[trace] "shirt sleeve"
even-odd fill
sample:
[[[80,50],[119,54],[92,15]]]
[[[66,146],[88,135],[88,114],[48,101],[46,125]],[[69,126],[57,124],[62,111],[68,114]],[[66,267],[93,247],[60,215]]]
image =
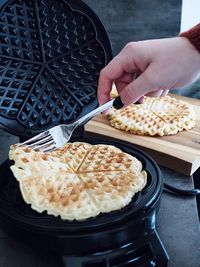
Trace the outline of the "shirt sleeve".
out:
[[[187,31],[181,33],[179,36],[188,38],[190,42],[194,45],[199,52],[200,52],[200,23],[198,24]]]

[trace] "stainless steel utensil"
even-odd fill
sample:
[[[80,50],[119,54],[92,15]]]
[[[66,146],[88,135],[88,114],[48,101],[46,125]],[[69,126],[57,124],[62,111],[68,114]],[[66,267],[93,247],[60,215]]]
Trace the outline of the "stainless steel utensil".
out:
[[[87,114],[81,118],[70,124],[64,124],[58,125],[47,130],[22,143],[19,143],[19,146],[26,146],[35,150],[41,150],[45,152],[54,150],[55,149],[60,147],[69,141],[71,137],[73,132],[79,125],[83,124],[94,117],[96,115],[112,107],[113,105],[114,100],[118,100],[117,98],[113,98],[113,99],[100,106]]]

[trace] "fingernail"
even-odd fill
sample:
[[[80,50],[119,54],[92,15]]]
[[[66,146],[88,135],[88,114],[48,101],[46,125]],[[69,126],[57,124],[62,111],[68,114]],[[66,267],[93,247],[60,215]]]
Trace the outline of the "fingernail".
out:
[[[113,106],[115,109],[119,109],[123,107],[124,106],[123,102],[122,102],[120,97],[119,96],[114,100],[113,105]]]

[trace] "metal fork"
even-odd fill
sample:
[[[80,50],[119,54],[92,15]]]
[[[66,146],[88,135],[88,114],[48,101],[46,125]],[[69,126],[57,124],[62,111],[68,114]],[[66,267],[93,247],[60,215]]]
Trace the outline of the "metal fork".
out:
[[[69,141],[71,137],[74,130],[80,125],[88,121],[96,115],[112,107],[113,103],[116,98],[113,98],[113,99],[109,101],[97,108],[87,114],[81,118],[70,124],[64,124],[58,125],[47,130],[22,143],[19,143],[18,146],[24,146],[24,145],[35,150],[41,150],[45,152],[54,150],[55,149],[60,147]]]

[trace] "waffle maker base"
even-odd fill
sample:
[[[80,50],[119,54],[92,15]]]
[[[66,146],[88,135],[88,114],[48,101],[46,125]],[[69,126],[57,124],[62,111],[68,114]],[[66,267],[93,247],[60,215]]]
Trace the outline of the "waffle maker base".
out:
[[[95,218],[88,219],[81,222],[74,221],[70,222],[48,215],[44,212],[40,214],[33,210],[22,199],[18,184],[9,167],[12,163],[7,159],[0,167],[0,222],[3,229],[13,236],[20,240],[29,244],[56,253],[61,258],[63,266],[72,267],[111,267],[156,266],[163,267],[167,265],[169,259],[155,228],[156,218],[156,214],[158,210],[161,196],[163,189],[163,179],[160,171],[156,163],[147,155],[133,146],[125,142],[110,140],[103,138],[96,138],[88,137],[77,140],[94,144],[98,143],[111,144],[136,157],[142,162],[144,168],[148,174],[148,179],[147,184],[141,193],[136,194],[133,198],[130,204],[121,210],[99,215]]]

